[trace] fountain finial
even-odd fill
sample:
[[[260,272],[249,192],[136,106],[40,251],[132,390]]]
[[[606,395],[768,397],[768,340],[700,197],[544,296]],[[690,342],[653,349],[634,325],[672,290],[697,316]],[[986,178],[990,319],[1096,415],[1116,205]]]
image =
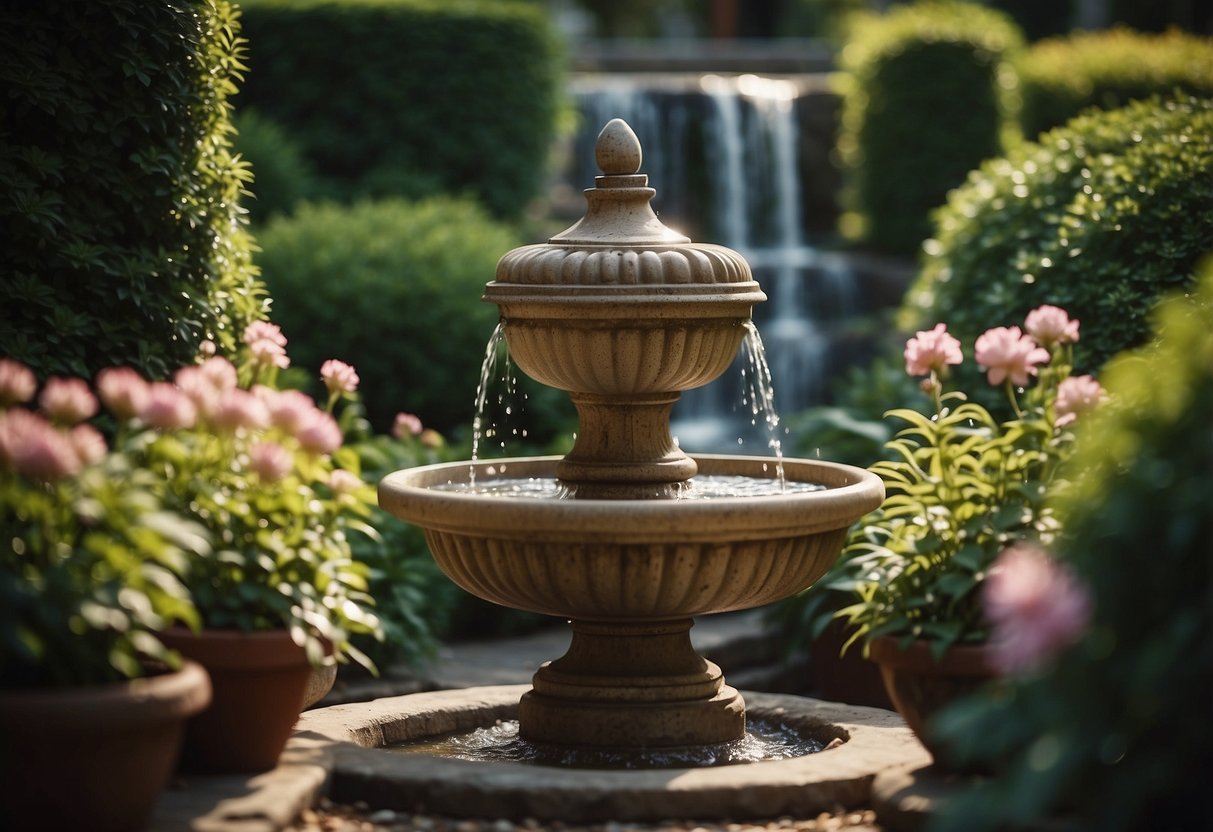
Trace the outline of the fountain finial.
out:
[[[599,134],[595,148],[596,163],[604,175],[610,176],[635,174],[639,172],[643,156],[640,141],[630,126],[622,118],[614,118],[607,123]]]

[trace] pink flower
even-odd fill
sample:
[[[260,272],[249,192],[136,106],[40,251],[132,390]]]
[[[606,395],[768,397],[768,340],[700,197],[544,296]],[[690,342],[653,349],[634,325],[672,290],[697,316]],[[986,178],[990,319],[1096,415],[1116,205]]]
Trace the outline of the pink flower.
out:
[[[163,430],[170,430],[193,427],[197,416],[197,408],[193,401],[181,390],[171,384],[164,382],[156,382],[149,385],[145,403],[138,416],[146,425]]]
[[[0,414],[0,463],[22,475],[38,481],[53,482],[75,474],[82,468],[82,461],[67,433],[57,429],[41,416],[22,409],[16,409]]]
[[[0,358],[0,407],[7,407],[13,404],[26,402],[33,398],[37,385],[36,379],[32,371],[22,364],[12,359]]]
[[[948,333],[945,324],[939,323],[931,330],[918,332],[906,342],[904,353],[907,374],[913,376],[928,375],[932,372],[941,372],[946,365],[959,365],[963,359],[960,342]]]
[[[419,417],[411,413],[399,412],[395,417],[391,435],[398,439],[402,439],[407,436],[417,436],[421,434],[423,429],[422,423]]]
[[[290,363],[285,351],[287,340],[277,325],[264,321],[255,321],[246,328],[243,337],[244,344],[248,344],[250,355],[255,363],[265,366],[274,366],[285,369]]]
[[[219,393],[209,416],[210,421],[221,430],[232,432],[240,428],[251,429],[264,427],[271,421],[268,409],[261,399],[251,392],[238,388],[230,388]]]
[[[177,388],[188,397],[198,411],[204,415],[209,415],[216,404],[219,392],[201,366],[191,365],[179,369],[174,375],[174,382]]]
[[[217,350],[217,345],[210,339],[202,341],[199,345],[199,354],[206,357],[216,356]]]
[[[364,483],[358,476],[344,469],[334,469],[330,475],[328,482],[329,487],[336,495],[351,493],[361,487]]]
[[[208,359],[199,365],[202,376],[206,378],[216,390],[222,391],[237,388],[238,380],[237,369],[226,357],[216,356]]]
[[[97,376],[96,385],[101,399],[112,413],[124,420],[133,418],[141,412],[146,402],[148,394],[148,383],[134,370],[128,367],[103,369]]]
[[[999,555],[984,584],[982,597],[985,614],[992,627],[991,646],[995,667],[1003,673],[1021,672],[1038,666],[1077,639],[1087,625],[1092,610],[1089,592],[1070,573],[1035,546],[1019,544],[1005,550]]]
[[[330,414],[314,409],[313,414],[295,435],[304,449],[315,454],[330,454],[342,445],[342,433],[335,419]]]
[[[105,456],[108,450],[106,442],[102,434],[89,424],[78,424],[69,432],[69,438],[80,462],[84,465],[93,465],[99,463]]]
[[[975,357],[978,364],[988,371],[987,375],[990,385],[1001,385],[1008,377],[1014,385],[1021,387],[1027,384],[1029,376],[1037,373],[1036,365],[1048,361],[1050,356],[1048,351],[1038,346],[1032,338],[1024,335],[1017,326],[992,328],[979,336],[975,342]]]
[[[294,461],[291,453],[282,446],[274,442],[258,442],[251,447],[249,453],[251,469],[265,482],[275,482],[282,479],[292,470]]]
[[[358,374],[351,365],[336,359],[330,359],[323,363],[320,370],[320,374],[330,394],[353,393],[357,388],[360,380]]]
[[[1056,415],[1055,426],[1060,428],[1075,422],[1079,417],[1092,411],[1100,404],[1104,397],[1104,392],[1099,382],[1089,375],[1069,377],[1062,381],[1058,388],[1055,406]]]
[[[290,435],[296,435],[309,421],[318,410],[310,397],[298,390],[276,391],[263,386],[259,386],[253,390],[266,404],[273,424]]]
[[[98,401],[84,381],[78,378],[51,378],[46,384],[39,398],[39,404],[52,420],[60,424],[71,425],[87,420],[98,412]]]
[[[245,330],[242,340],[247,344],[263,340],[269,341],[281,347],[285,347],[288,342],[278,326],[267,321],[253,321]]]
[[[1025,322],[1025,330],[1043,347],[1048,349],[1057,344],[1075,343],[1079,338],[1079,320],[1070,319],[1067,312],[1062,308],[1050,305],[1043,305],[1028,313]]]

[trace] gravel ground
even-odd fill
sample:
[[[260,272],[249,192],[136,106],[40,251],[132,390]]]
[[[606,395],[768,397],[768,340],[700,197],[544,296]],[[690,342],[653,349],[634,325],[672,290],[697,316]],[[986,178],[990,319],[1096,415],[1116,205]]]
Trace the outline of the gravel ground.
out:
[[[530,819],[517,822],[506,820],[469,820],[403,813],[390,810],[372,810],[362,804],[351,806],[333,804],[323,798],[315,808],[305,810],[300,819],[285,832],[833,832],[838,829],[853,832],[881,832],[872,810],[860,810],[830,814],[824,813],[812,819],[782,818],[744,823],[669,821],[658,824],[611,823],[588,825],[568,825],[558,822],[543,823]]]

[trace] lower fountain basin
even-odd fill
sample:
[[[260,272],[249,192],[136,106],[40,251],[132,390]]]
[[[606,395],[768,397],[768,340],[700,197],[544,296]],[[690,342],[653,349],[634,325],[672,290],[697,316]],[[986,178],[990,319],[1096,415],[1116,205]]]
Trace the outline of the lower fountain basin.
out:
[[[518,716],[518,700],[528,686],[500,686],[417,694],[313,710],[301,715],[292,749],[324,748],[331,764],[328,796],[339,803],[363,802],[372,808],[465,817],[552,820],[580,823],[608,821],[657,821],[669,819],[752,819],[784,816],[813,817],[818,813],[867,804],[873,777],[894,767],[927,765],[929,757],[897,714],[881,709],[844,705],[795,696],[745,692],[751,712],[763,720],[779,720],[825,742],[841,738],[842,745],[802,757],[712,768],[631,770],[541,768],[528,763],[472,761],[385,751],[381,746],[486,726]]]

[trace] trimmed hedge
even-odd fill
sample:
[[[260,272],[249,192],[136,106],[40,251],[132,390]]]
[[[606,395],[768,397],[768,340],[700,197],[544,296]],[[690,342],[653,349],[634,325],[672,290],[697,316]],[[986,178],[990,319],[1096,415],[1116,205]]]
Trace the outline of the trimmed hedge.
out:
[[[532,4],[465,0],[456,3],[431,0],[254,0],[245,4],[244,26],[250,45],[248,78],[239,103],[278,123],[289,132],[326,183],[327,192],[342,201],[389,195],[417,197],[443,192],[475,194],[496,216],[518,216],[541,188],[558,117],[562,66],[556,37],[541,9]]]
[[[1089,107],[1113,109],[1156,95],[1185,94],[1204,97],[1213,96],[1213,39],[1191,35],[1175,30],[1156,35],[1140,34],[1124,27],[1101,32],[1077,33],[1069,37],[1044,40],[1032,46],[1020,61],[1023,107],[1021,119],[1025,136],[1032,137],[1062,124]]]
[[[486,345],[499,316],[496,308],[480,301],[486,283],[493,278],[498,257],[521,242],[512,230],[490,219],[474,200],[437,197],[415,203],[397,199],[359,202],[353,206],[304,203],[293,216],[271,218],[259,235],[263,250],[258,259],[274,300],[273,316],[290,342],[294,362],[314,374],[325,359],[338,358],[354,365],[361,379],[360,393],[373,427],[380,432],[388,431],[398,410],[414,411],[425,424],[444,432],[472,422],[475,387]]]
[[[234,121],[238,131],[234,144],[242,160],[249,165],[253,175],[244,204],[248,210],[251,222],[256,226],[273,215],[290,213],[298,203],[325,197],[314,169],[290,134],[279,125],[250,108],[237,113]]]
[[[924,3],[897,7],[884,16],[861,14],[840,57],[843,110],[838,146],[844,170],[842,233],[873,249],[913,255],[930,232],[929,211],[943,203],[948,190],[962,183],[966,174],[984,159],[1001,154],[1004,140],[1014,134],[1018,108],[1016,76],[1009,61],[1023,45],[1017,27],[1003,14],[971,4]]]
[[[1095,370],[1115,353],[1143,342],[1149,333],[1148,312],[1162,293],[1190,285],[1198,259],[1213,247],[1213,100],[1141,101],[1115,111],[1095,111],[1022,146],[1006,158],[987,162],[936,212],[936,234],[927,244],[923,270],[900,309],[900,323],[907,332],[945,320],[954,335],[967,343],[991,325],[1022,316],[1041,303],[1057,304],[1082,321],[1082,334],[1074,355],[1079,370]]]
[[[0,12],[0,82],[6,93],[0,112],[0,226],[4,239],[0,278],[0,340],[7,354],[31,366],[39,374],[91,375],[101,367],[129,363],[155,378],[192,359],[204,338],[230,352],[247,323],[264,315],[264,298],[248,253],[251,243],[238,202],[248,171],[230,152],[230,98],[240,77],[242,49],[236,10],[225,0],[191,0],[169,4],[106,0],[84,4],[67,0],[4,4]]]

